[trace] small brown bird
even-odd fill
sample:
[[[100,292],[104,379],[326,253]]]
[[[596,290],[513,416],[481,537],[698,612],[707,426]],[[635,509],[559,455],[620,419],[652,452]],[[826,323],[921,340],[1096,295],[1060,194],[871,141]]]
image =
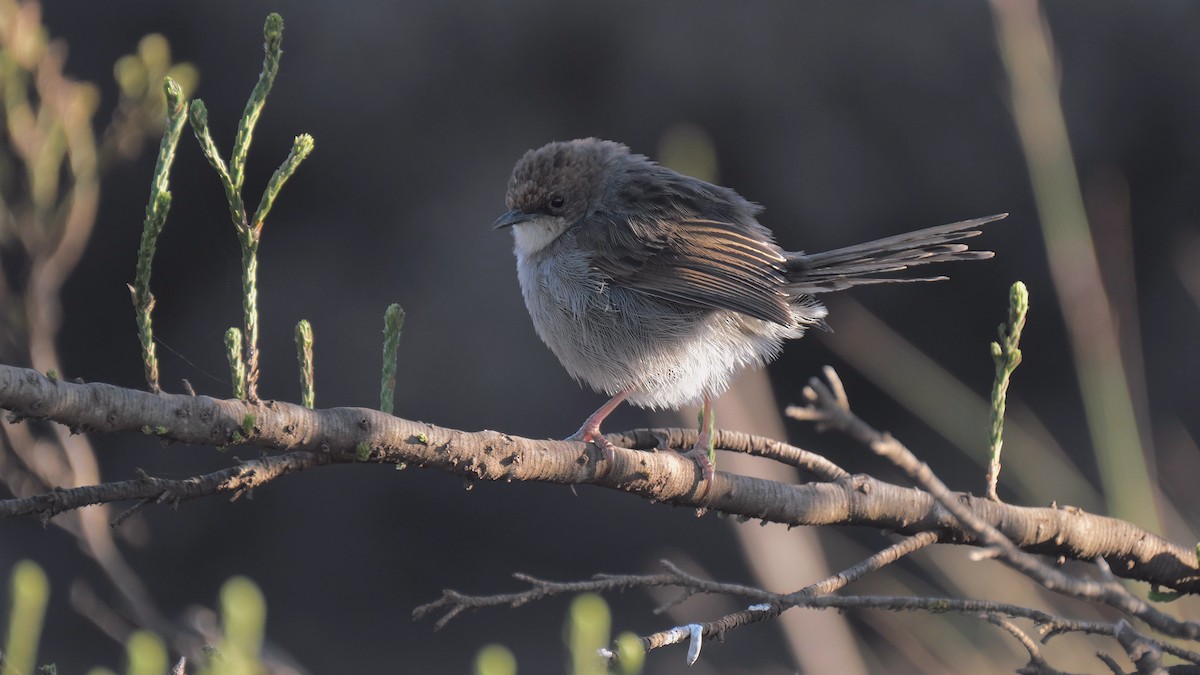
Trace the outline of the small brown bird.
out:
[[[609,461],[615,447],[601,434],[600,424],[622,401],[652,409],[701,404],[700,440],[688,454],[702,466],[708,488],[714,471],[711,461],[712,401],[728,388],[735,373],[774,360],[786,339],[800,338],[810,327],[825,327],[826,308],[814,295],[866,284],[942,280],[946,277],[905,278],[886,275],[929,263],[991,258],[993,252],[971,250],[959,241],[980,235],[979,226],[1006,217],[1002,214],[935,227],[822,253],[786,252],[775,244],[772,233],[755,219],[761,209],[732,190],[676,173],[614,142],[591,138],[550,144],[528,152],[515,164],[506,193],[507,212],[496,221],[493,228],[512,228],[519,283],[536,332],[574,378],[613,397],[588,418],[572,439],[595,443]]]

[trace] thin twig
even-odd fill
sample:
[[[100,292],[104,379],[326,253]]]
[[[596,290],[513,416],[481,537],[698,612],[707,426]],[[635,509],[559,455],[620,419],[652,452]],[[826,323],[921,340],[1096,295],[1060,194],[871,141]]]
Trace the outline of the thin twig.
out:
[[[795,467],[825,481],[834,481],[850,477],[849,473],[823,456],[777,440],[741,432],[717,429],[713,438],[716,449],[772,459],[781,463]],[[698,440],[698,429],[653,428],[606,435],[607,439],[619,446],[642,450],[665,448],[691,448]]]
[[[1043,643],[1048,643],[1050,639],[1062,634],[1077,632],[1112,637],[1116,637],[1116,625],[1109,622],[1078,621],[1060,618],[1047,623],[1038,623],[1038,632],[1040,639]],[[1200,652],[1193,651],[1168,642],[1154,640],[1155,644],[1165,652],[1200,666]]]
[[[1043,675],[1068,675],[1053,668],[1045,661],[1041,654],[1039,645],[1014,623],[1005,617],[992,613],[986,613],[982,616],[989,622],[998,626],[1013,636],[1028,652],[1030,660],[1029,664],[1017,672]]]
[[[1137,632],[1130,624],[1123,620],[1117,620],[1115,631],[1116,638],[1134,663],[1139,675],[1166,675],[1167,671],[1162,661],[1162,651],[1156,643]]]
[[[413,609],[413,618],[419,620],[441,613],[434,626],[441,629],[453,618],[464,612],[498,606],[518,607],[529,602],[559,595],[592,592],[622,591],[634,588],[671,586],[692,588],[696,593],[731,595],[762,603],[789,603],[790,607],[821,609],[881,609],[899,611],[922,610],[932,612],[981,613],[987,612],[1030,619],[1043,624],[1060,619],[1043,611],[1000,602],[951,598],[894,596],[845,596],[825,595],[819,596],[783,595],[744,585],[707,581],[672,571],[653,575],[598,575],[589,581],[559,582],[550,581],[515,573],[514,578],[530,584],[533,588],[515,593],[474,596],[447,589],[439,599]],[[706,637],[728,629],[731,625],[726,625],[720,630],[705,630]]]
[[[937,534],[932,532],[924,532],[904,539],[882,550],[857,564],[846,569],[791,595],[785,596],[785,601],[791,601],[794,596],[807,596],[826,595],[864,577],[869,574],[897,561],[902,558],[937,542]]]
[[[965,505],[961,498],[936,477],[928,466],[891,435],[873,429],[851,411],[843,398],[834,394],[841,381],[832,368],[826,367],[823,372],[828,380],[837,383],[833,388],[817,378],[812,378],[805,392],[811,405],[806,411],[809,419],[817,419],[866,445],[904,471],[931,495],[986,547],[993,548],[1007,564],[1051,590],[1081,599],[1101,602],[1141,619],[1160,632],[1176,637],[1194,640],[1200,637],[1200,622],[1178,620],[1156,609],[1143,600],[1134,596],[1117,581],[1100,582],[1071,576],[1049,566],[1039,558],[1023,551],[1007,537]]]
[[[35,515],[45,521],[57,514],[89,505],[136,499],[176,505],[184,501],[215,494],[231,493],[236,496],[281,476],[330,463],[334,458],[330,455],[305,451],[298,451],[280,455],[245,461],[238,466],[186,479],[171,479],[152,477],[144,474],[138,479],[105,483],[97,485],[55,490],[30,497],[0,500],[0,517]]]

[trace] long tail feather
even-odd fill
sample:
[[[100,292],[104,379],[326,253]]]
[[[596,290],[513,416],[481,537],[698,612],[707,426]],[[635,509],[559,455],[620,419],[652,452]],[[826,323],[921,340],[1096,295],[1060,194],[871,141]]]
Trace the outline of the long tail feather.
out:
[[[821,253],[811,254],[798,253],[789,255],[787,263],[787,293],[792,294],[809,294],[837,291],[859,285],[943,280],[948,277],[881,277],[877,275],[899,272],[912,267],[934,263],[992,258],[995,253],[988,251],[970,250],[967,245],[959,242],[980,235],[982,225],[1005,218],[1009,214],[998,214],[990,216],[933,227]]]

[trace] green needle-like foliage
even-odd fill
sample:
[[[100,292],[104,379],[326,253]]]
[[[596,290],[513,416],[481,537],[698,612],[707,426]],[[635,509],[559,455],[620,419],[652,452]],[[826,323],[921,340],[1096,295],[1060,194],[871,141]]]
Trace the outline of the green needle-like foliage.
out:
[[[246,230],[244,205],[239,190],[235,189],[231,180],[228,169],[217,148],[208,128],[208,114],[206,106],[202,99],[194,99],[191,104],[188,113],[189,120],[196,138],[204,155],[219,177],[227,197],[227,203],[234,224],[240,234]]]
[[[394,409],[394,396],[396,381],[397,355],[398,347],[405,318],[405,314],[400,305],[392,303],[385,312],[385,318],[382,373],[380,399],[380,410],[388,414],[392,414]]]
[[[165,224],[171,201],[169,189],[169,174],[188,111],[188,104],[184,99],[181,87],[169,77],[164,80],[163,86],[167,101],[167,127],[163,135],[152,183],[139,249],[134,284],[129,287],[137,316],[139,339],[147,384],[151,391],[160,391],[158,365],[153,337],[151,316],[155,302],[150,286],[152,262],[156,249],[157,238],[161,233]]]
[[[246,391],[248,400],[257,402],[258,360],[257,344],[259,333],[257,303],[257,259],[258,239],[254,238],[242,245],[242,306],[243,310],[246,373]],[[247,237],[254,237],[252,233]]]
[[[1019,343],[1029,306],[1028,290],[1023,283],[1017,280],[1010,289],[1010,303],[1007,323],[998,326],[999,341],[990,344],[996,372],[991,398],[990,429],[990,443],[991,453],[987,477],[987,494],[990,499],[998,500],[997,485],[1000,469],[1000,457],[1003,444],[1003,430],[1007,392],[1012,374],[1020,363],[1022,356]]]
[[[256,234],[260,232],[264,221],[274,203],[275,198],[285,182],[289,179],[299,165],[313,151],[314,143],[312,136],[304,133],[295,138],[292,148],[284,162],[274,173],[263,193],[254,217],[252,228]]]
[[[302,406],[311,409],[315,407],[314,368],[313,359],[313,348],[314,338],[310,321],[302,320],[297,323],[295,331],[295,338],[300,376]]]
[[[307,134],[297,135],[290,153],[268,182],[252,221],[248,217],[242,194],[245,164],[254,130],[278,72],[281,55],[283,20],[278,14],[271,13],[264,24],[264,63],[258,81],[249,98],[239,123],[228,165],[224,161],[212,138],[207,125],[207,109],[201,100],[193,101],[189,118],[202,151],[221,180],[241,248],[242,266],[242,295],[245,378],[245,398],[252,402],[258,402],[259,356],[257,346],[259,335],[257,303],[257,253],[264,221],[283,185],[313,149],[313,138]]]
[[[246,375],[242,352],[242,333],[237,327],[230,327],[225,334],[224,339],[227,360],[229,364],[232,384],[232,393],[235,398],[246,399]]]
[[[283,19],[278,13],[271,13],[267,18],[264,25],[264,62],[258,80],[246,104],[235,139],[230,161],[229,173],[233,187],[240,192],[244,179],[244,168],[254,128],[257,123],[278,71],[282,52],[281,48],[283,28]]]

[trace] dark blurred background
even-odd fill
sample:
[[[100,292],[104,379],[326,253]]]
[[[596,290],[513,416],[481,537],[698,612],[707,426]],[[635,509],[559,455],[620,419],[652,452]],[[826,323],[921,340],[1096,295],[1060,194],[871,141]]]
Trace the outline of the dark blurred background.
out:
[[[46,3],[44,23],[70,46],[67,73],[102,87],[101,118],[114,101],[113,63],[149,32],[167,36],[175,59],[196,65],[214,136],[225,153],[261,63],[261,23],[269,10],[285,17],[284,61],[252,146],[246,183],[251,205],[299,132],[315,136],[316,150],[283,191],[266,226],[259,265],[263,397],[298,400],[292,326],[303,317],[315,326],[317,407],[376,405],[382,311],[396,301],[408,312],[399,358],[397,415],[461,429],[494,429],[534,438],[567,436],[603,398],[573,383],[535,336],[519,296],[509,234],[492,232],[511,166],[524,151],[552,140],[599,135],[655,157],[673,129],[701,129],[716,157],[717,180],[767,207],[762,219],[785,248],[815,251],[998,211],[1012,214],[978,241],[998,254],[992,261],[949,268],[951,283],[860,289],[849,304],[830,298],[832,332],[793,343],[768,372],[780,409],[827,363],[839,369],[859,415],[902,439],[957,489],[980,490],[985,428],[978,427],[978,446],[966,449],[894,397],[864,362],[905,358],[870,342],[878,332],[838,322],[868,312],[976,394],[987,397],[994,372],[987,347],[1005,314],[1010,283],[1025,280],[1033,305],[1009,406],[1028,412],[1092,486],[1098,479],[1082,403],[1011,108],[990,7],[983,2],[663,2],[655,3],[175,2]],[[124,544],[127,557],[167,614],[213,602],[222,581],[240,573],[260,583],[269,604],[268,638],[312,672],[467,672],[479,646],[499,641],[513,650],[524,673],[559,672],[565,667],[561,635],[566,599],[464,615],[439,632],[409,613],[447,587],[478,593],[516,590],[515,571],[567,581],[600,572],[649,571],[664,556],[721,580],[756,583],[738,543],[729,522],[603,490],[526,484],[475,484],[432,471],[346,465],[286,477],[233,504],[216,497],[143,512],[143,544]],[[1093,218],[1102,268],[1132,269],[1117,291],[1131,295],[1135,386],[1143,388],[1152,473],[1194,523],[1197,421],[1200,129],[1200,6],[1190,2],[1050,2],[1042,6],[1059,55],[1062,100],[1084,198]],[[222,332],[240,321],[238,252],[220,186],[187,130],[172,175],[174,205],[155,262],[153,286],[165,389],[178,392],[185,377],[203,394],[228,396]],[[97,227],[81,264],[65,287],[64,376],[144,387],[128,294],[154,158],[152,147],[105,177]],[[106,583],[67,535],[32,521],[7,521],[2,566],[27,556],[47,567],[55,592],[40,657],[68,673],[120,661],[121,648],[66,606],[66,588],[74,578],[89,579],[103,596]],[[105,479],[127,479],[136,467],[168,478],[221,468],[249,450],[161,445],[140,435],[95,438]],[[786,673],[799,668],[776,624],[739,630],[707,649],[693,672]],[[871,671],[914,672],[934,669],[900,641],[849,616]],[[865,449],[790,422],[788,438],[857,471],[900,479]],[[672,625],[641,592],[612,597],[615,627],[645,633]],[[829,564],[843,567],[883,541],[876,532],[846,531]],[[611,417],[608,430],[679,421],[626,407]],[[937,379],[919,368],[899,386],[938,403]],[[647,673],[683,672],[682,649],[651,654]],[[990,627],[962,627],[968,644],[1005,643]],[[713,619],[716,610],[700,608],[688,620]],[[1064,497],[1038,489],[1036,505]],[[971,568],[985,582],[996,566]]]

